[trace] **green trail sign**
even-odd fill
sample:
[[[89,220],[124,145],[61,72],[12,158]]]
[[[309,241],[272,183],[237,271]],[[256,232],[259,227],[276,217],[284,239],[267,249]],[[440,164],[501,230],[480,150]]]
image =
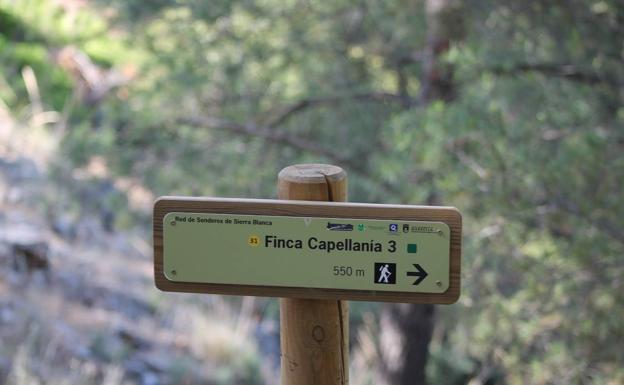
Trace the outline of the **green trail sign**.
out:
[[[461,217],[455,209],[446,207],[367,205],[347,203],[280,201],[271,200],[187,199],[173,197],[160,199],[155,206],[154,219],[156,284],[163,290],[251,295],[290,296],[316,298],[360,299],[408,302],[443,303],[455,302],[459,294],[459,249],[461,242]]]
[[[309,218],[256,215],[210,214],[173,212],[165,215],[163,226],[164,252],[164,274],[170,281],[334,289],[348,289],[437,293],[445,292],[449,284],[450,229],[445,223],[437,222],[350,219],[340,218]],[[414,280],[409,274],[414,268],[414,264],[420,265],[420,279]]]

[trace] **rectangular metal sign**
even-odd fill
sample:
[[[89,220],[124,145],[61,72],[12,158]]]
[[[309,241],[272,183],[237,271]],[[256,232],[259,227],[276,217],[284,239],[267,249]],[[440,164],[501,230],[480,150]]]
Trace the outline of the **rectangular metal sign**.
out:
[[[259,200],[200,199],[172,198],[160,198],[155,207],[154,218],[156,286],[164,290],[312,298],[363,299],[368,300],[431,303],[453,303],[459,295],[459,251],[461,232],[461,216],[452,208],[413,206],[367,205],[344,203]]]
[[[337,289],[351,289],[435,293],[447,291],[449,281],[450,228],[442,222],[349,219],[337,218],[309,218],[257,215],[212,214],[171,212],[163,218],[164,274],[170,281],[185,282],[235,284]]]

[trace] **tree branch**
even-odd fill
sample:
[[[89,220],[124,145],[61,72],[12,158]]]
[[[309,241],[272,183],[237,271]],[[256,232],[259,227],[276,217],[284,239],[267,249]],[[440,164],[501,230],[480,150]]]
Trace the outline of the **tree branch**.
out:
[[[383,103],[397,102],[402,104],[403,106],[412,107],[416,105],[416,100],[406,95],[402,95],[382,92],[373,92],[371,93],[362,93],[346,95],[328,96],[315,98],[303,99],[283,109],[279,115],[267,123],[267,127],[277,127],[283,124],[294,115],[303,111],[308,108],[323,105],[333,105],[350,101],[357,101]]]
[[[298,149],[325,156],[333,160],[341,162],[345,160],[341,155],[334,154],[322,147],[312,142],[307,141],[295,136],[292,136],[285,132],[265,127],[258,126],[253,123],[244,124],[222,119],[204,116],[196,116],[194,117],[178,119],[178,123],[180,123],[195,127],[224,129],[234,133],[262,138],[269,141],[276,143],[284,144]]]
[[[612,82],[603,76],[597,73],[583,71],[570,64],[542,63],[535,64],[527,63],[523,63],[507,67],[502,66],[486,68],[486,71],[488,71],[498,75],[514,75],[520,73],[535,72],[549,76],[562,78],[568,80],[591,85],[602,83],[611,84]]]
[[[594,218],[584,212],[575,204],[559,194],[554,202],[553,201],[555,207],[575,216],[580,219],[585,221],[613,239],[624,245],[624,234],[616,224],[604,218]]]
[[[290,134],[284,130],[279,130],[264,126],[259,126],[254,123],[242,124],[228,120],[204,116],[189,117],[177,119],[177,123],[194,127],[226,130],[236,134],[261,138],[270,142],[281,144],[300,150],[323,156],[341,166],[347,167],[351,170],[365,177],[369,178],[369,171],[365,164],[354,160],[348,157],[341,155],[315,143]],[[382,182],[381,185],[384,190],[401,198],[401,191],[395,186],[387,182]]]

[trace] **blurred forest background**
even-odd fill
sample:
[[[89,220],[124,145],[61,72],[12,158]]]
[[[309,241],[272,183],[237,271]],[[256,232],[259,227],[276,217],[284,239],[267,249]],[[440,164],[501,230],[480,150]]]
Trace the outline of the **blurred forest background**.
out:
[[[393,0],[129,1],[65,0],[0,0],[0,384],[275,384],[279,375],[278,305],[275,299],[160,293],[153,287],[150,217],[153,197],[172,194],[274,198],[277,173],[282,167],[306,161],[340,165],[349,173],[350,201],[417,204],[445,204],[459,207],[465,217],[461,299],[452,307],[351,303],[351,384],[624,384],[624,3],[620,0],[515,1]]]

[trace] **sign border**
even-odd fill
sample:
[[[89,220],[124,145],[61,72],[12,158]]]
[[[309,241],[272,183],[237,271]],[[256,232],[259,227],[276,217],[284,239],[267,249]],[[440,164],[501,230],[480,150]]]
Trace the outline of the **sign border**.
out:
[[[156,287],[163,291],[215,294],[316,299],[328,299],[433,304],[453,304],[459,299],[460,293],[461,252],[462,242],[462,214],[454,207],[351,203],[347,202],[333,202],[257,199],[180,197],[174,196],[165,196],[157,199],[154,204],[153,217],[154,274]],[[416,293],[368,290],[332,289],[204,283],[176,282],[168,280],[164,275],[163,262],[163,217],[170,212],[177,212],[279,216],[340,218],[353,219],[371,219],[417,221],[431,221],[447,223],[451,231],[450,237],[449,288],[443,293]]]

